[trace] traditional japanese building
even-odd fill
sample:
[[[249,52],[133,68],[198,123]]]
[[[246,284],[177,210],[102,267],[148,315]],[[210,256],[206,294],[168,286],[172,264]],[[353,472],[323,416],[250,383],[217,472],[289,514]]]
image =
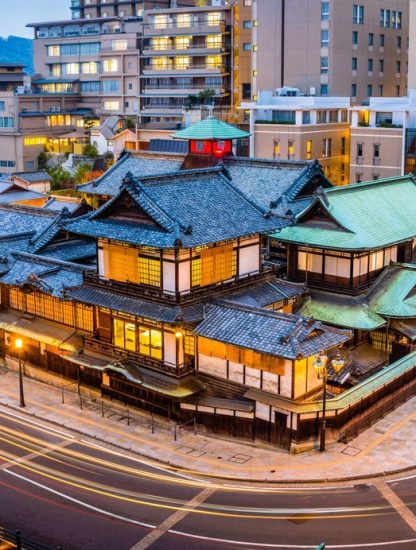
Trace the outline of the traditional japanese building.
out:
[[[101,393],[181,422],[195,417],[197,424],[219,433],[266,441],[289,449],[314,444],[322,415],[323,384],[315,367],[319,357],[337,358],[341,347],[343,360],[331,363],[327,392],[329,432],[333,438],[377,404],[377,399],[413,380],[415,359],[410,355],[348,390],[344,381],[352,375],[346,358],[354,332],[342,326],[295,313],[300,307],[307,308],[307,277],[293,281],[281,279],[285,242],[293,246],[288,255],[303,252],[293,236],[304,225],[313,229],[323,223],[328,240],[320,244],[338,252],[340,246],[330,247],[334,234],[346,248],[346,255],[332,256],[348,260],[355,269],[355,253],[381,251],[397,249],[397,257],[413,240],[409,225],[393,225],[380,237],[374,227],[365,245],[352,211],[349,219],[339,206],[331,206],[338,196],[316,163],[281,163],[214,154],[218,145],[211,142],[210,149],[182,155],[141,154],[125,157],[100,179],[81,188],[88,199],[96,197],[96,210],[59,211],[0,206],[2,221],[0,228],[0,277],[1,293],[0,336],[4,356],[15,356],[14,341],[16,335],[24,336],[26,360],[37,367],[100,389]],[[410,216],[413,182],[404,178],[395,183],[401,212]],[[393,218],[391,182],[379,182],[385,202],[384,212]],[[266,244],[269,233],[279,240],[273,252],[280,251],[278,261],[269,261]],[[375,217],[379,203],[374,206],[369,197],[361,195],[349,205],[359,215],[358,205],[365,197],[371,204],[366,215]],[[383,300],[379,298],[372,314],[384,327]],[[316,236],[309,246],[320,250]],[[354,292],[354,285],[348,279],[347,292]],[[205,166],[190,169],[198,160]],[[311,212],[311,223],[303,219]]]

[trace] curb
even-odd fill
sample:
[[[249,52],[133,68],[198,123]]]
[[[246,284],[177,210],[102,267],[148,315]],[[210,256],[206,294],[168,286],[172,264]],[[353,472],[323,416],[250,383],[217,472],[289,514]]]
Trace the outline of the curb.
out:
[[[369,480],[392,476],[413,471],[416,469],[416,465],[404,467],[399,469],[379,472],[363,475],[332,478],[298,479],[283,480],[252,478],[242,478],[233,476],[221,475],[216,475],[196,470],[190,470],[169,461],[164,461],[126,447],[116,443],[110,442],[100,437],[90,435],[76,428],[70,427],[56,421],[47,419],[35,413],[24,411],[20,408],[12,405],[0,402],[1,405],[14,411],[18,411],[23,414],[38,419],[42,421],[92,439],[121,450],[129,452],[137,456],[151,461],[159,465],[168,466],[172,470],[200,476],[214,480],[231,481],[247,483],[272,484],[278,486],[284,486],[299,485],[308,486],[316,484],[331,483],[340,483]]]

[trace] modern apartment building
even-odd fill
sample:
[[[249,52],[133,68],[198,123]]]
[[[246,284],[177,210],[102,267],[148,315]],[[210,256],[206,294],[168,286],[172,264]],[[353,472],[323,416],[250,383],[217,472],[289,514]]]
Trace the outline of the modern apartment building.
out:
[[[252,0],[252,21],[246,21],[243,25],[252,27],[252,94],[255,98],[259,90],[271,90],[285,86],[297,87],[304,93],[313,95],[351,97],[353,102],[359,103],[373,96],[398,96],[406,94],[406,83],[409,18],[409,0],[330,0],[324,1],[312,0]]]
[[[331,97],[327,98],[307,96],[287,97],[277,95],[271,92],[260,92],[257,103],[243,103],[242,107],[250,112],[250,157],[271,158],[286,160],[307,160],[318,159],[327,176],[335,182],[343,185],[349,183],[350,143],[350,128],[348,112],[351,100],[347,97]]]
[[[79,107],[81,99],[76,87],[72,87],[65,92],[59,87],[55,89],[55,93],[50,93],[51,83],[47,80],[39,80],[37,84],[30,84],[30,77],[24,73],[22,65],[0,64],[0,80],[2,87],[0,94],[0,173],[10,173],[36,170],[38,166],[38,158],[40,153],[46,150],[57,153],[81,153],[85,138],[83,126],[85,116],[92,114],[90,110]]]

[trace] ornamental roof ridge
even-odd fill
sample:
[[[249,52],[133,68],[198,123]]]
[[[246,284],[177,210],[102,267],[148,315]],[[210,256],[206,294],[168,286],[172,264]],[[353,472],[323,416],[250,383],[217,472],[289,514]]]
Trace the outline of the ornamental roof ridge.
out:
[[[63,267],[69,270],[78,272],[91,271],[95,271],[95,267],[78,264],[74,262],[71,262],[54,258],[48,257],[26,252],[14,251],[12,249],[11,254],[15,259],[30,260],[34,263],[45,265],[49,265],[52,267],[54,266],[58,268]]]

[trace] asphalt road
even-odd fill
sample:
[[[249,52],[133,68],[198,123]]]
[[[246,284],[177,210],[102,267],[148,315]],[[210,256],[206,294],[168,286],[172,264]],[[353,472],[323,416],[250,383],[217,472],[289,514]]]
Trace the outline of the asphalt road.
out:
[[[160,467],[134,456],[82,439],[68,432],[0,407],[0,526],[10,529],[20,529],[24,535],[52,548],[62,546],[64,550],[102,550],[187,549],[313,549],[321,542],[326,542],[328,548],[416,550],[416,476],[390,482],[377,481],[368,485],[301,488],[284,488],[202,480]]]

